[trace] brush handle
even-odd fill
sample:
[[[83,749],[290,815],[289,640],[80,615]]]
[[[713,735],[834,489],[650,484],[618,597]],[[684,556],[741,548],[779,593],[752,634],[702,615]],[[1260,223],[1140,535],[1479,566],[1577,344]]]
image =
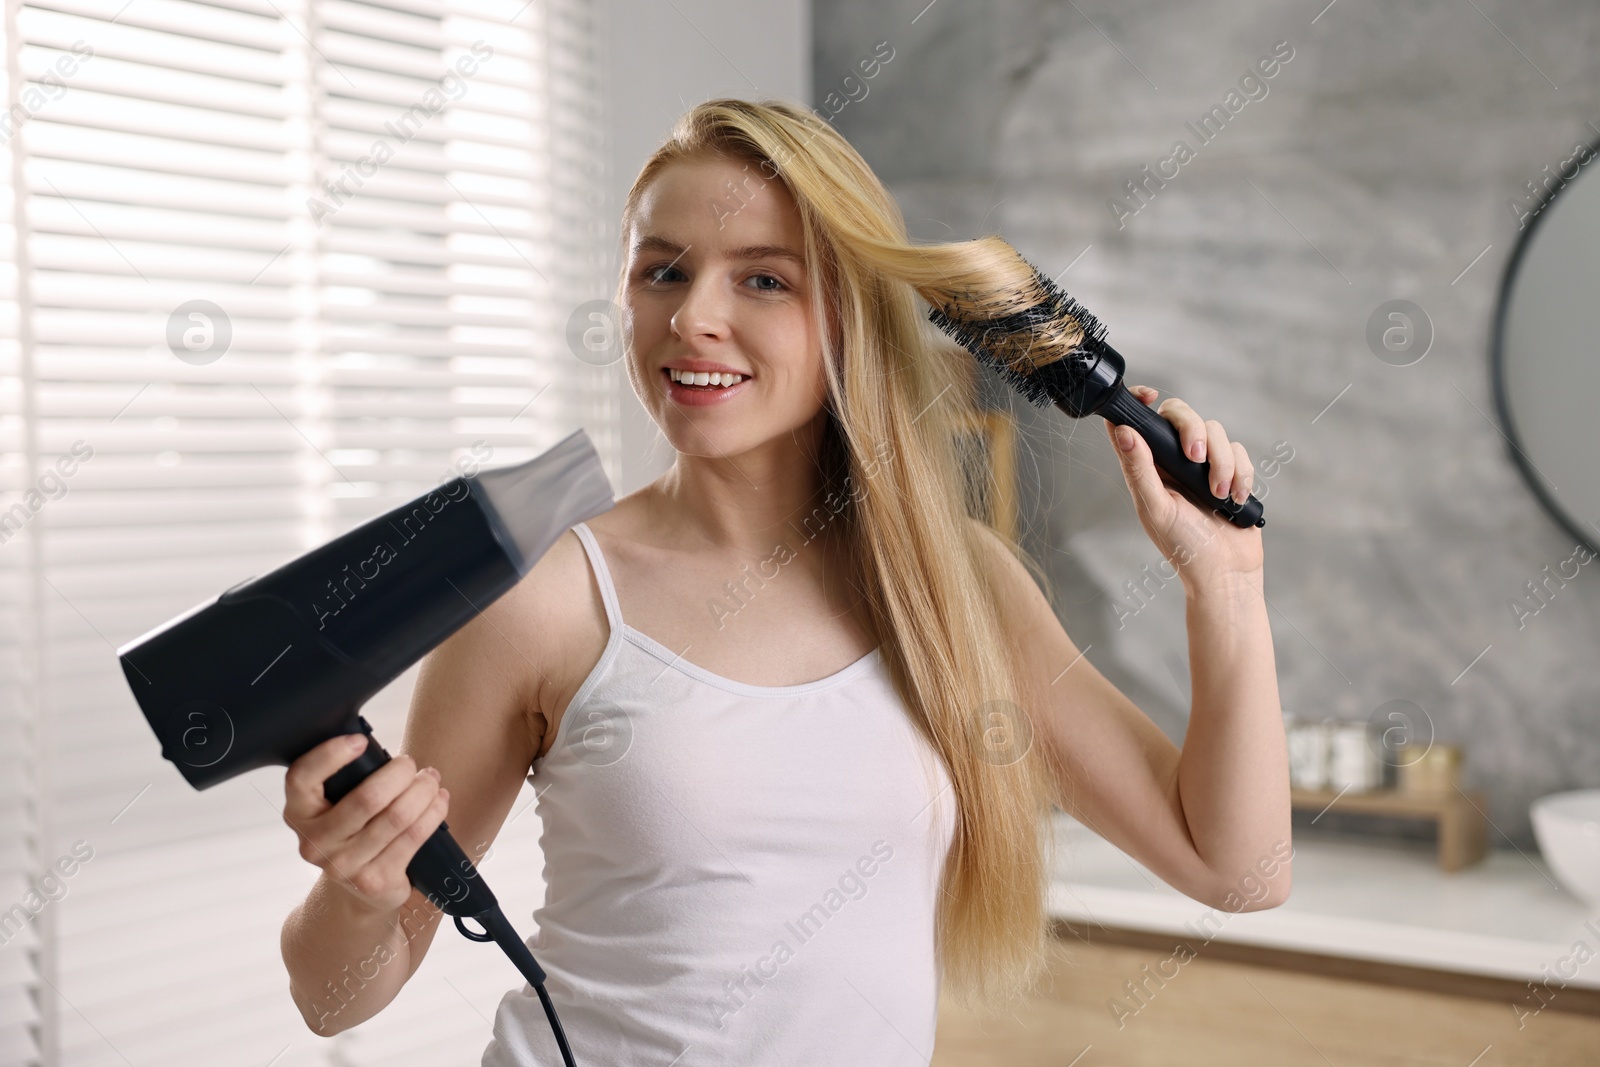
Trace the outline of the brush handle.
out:
[[[1177,429],[1171,422],[1134,396],[1119,382],[1110,398],[1098,408],[1098,413],[1113,424],[1130,426],[1149,443],[1155,465],[1171,478],[1175,488],[1201,510],[1215,510],[1240,528],[1265,526],[1263,503],[1251,494],[1242,505],[1231,499],[1214,497],[1210,491],[1209,462],[1195,462],[1184,455]],[[1070,415],[1072,410],[1059,404]]]

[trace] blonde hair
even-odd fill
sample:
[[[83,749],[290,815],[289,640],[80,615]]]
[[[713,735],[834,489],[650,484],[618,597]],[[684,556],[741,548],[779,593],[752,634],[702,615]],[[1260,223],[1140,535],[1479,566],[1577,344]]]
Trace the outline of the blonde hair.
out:
[[[1049,812],[1056,776],[1032,730],[1032,706],[1013,649],[1000,630],[993,566],[998,535],[968,517],[956,438],[962,414],[974,405],[975,379],[971,355],[940,338],[916,305],[917,296],[943,305],[963,295],[1024,285],[1032,270],[998,237],[931,245],[911,245],[899,207],[859,154],[828,122],[788,102],[715,99],[692,108],[641,168],[621,215],[624,241],[644,191],[665,167],[682,159],[715,157],[758,166],[755,182],[781,179],[798,207],[828,380],[828,425],[819,462],[826,492],[843,495],[845,507],[831,523],[839,530],[870,627],[916,727],[934,747],[950,776],[957,805],[956,830],[943,874],[936,933],[943,986],[959,1004],[990,1010],[1031,991],[1048,961],[1047,888],[1053,865]],[[1030,740],[1023,752],[993,748],[997,728]]]

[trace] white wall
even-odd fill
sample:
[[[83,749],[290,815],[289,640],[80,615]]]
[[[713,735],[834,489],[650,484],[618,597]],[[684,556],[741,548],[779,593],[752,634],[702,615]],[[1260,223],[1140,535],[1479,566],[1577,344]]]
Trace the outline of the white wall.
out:
[[[617,225],[625,195],[646,158],[664,139],[678,116],[699,102],[724,95],[758,100],[771,96],[811,105],[811,0],[667,0],[598,0],[607,161],[605,216],[609,223],[604,238],[610,251],[606,277],[614,279],[619,268]],[[622,475],[617,494],[631,492],[668,468],[673,454],[633,395],[622,361],[611,367],[621,415]]]

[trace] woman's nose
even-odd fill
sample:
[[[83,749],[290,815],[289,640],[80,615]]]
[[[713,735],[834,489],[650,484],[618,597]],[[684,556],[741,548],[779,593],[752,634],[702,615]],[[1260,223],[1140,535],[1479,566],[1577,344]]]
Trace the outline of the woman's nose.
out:
[[[727,310],[724,303],[725,296],[714,278],[703,275],[691,283],[671,321],[672,330],[682,338],[697,336],[708,336],[719,337],[725,335]]]

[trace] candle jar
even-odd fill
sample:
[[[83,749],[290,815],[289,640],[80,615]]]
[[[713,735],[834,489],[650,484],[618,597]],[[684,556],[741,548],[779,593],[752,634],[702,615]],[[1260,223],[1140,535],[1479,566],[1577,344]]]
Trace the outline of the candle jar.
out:
[[[1289,767],[1291,784],[1294,788],[1311,791],[1324,790],[1328,783],[1329,727],[1328,722],[1292,717],[1286,723],[1286,735],[1289,753]]]
[[[1351,721],[1333,724],[1330,733],[1327,788],[1338,791],[1368,791],[1383,785],[1383,765],[1369,737],[1371,729],[1366,722]]]
[[[1459,746],[1435,743],[1430,745],[1407,745],[1402,747],[1399,769],[1399,789],[1409,793],[1438,793],[1451,791],[1457,785],[1463,760],[1463,752]]]

